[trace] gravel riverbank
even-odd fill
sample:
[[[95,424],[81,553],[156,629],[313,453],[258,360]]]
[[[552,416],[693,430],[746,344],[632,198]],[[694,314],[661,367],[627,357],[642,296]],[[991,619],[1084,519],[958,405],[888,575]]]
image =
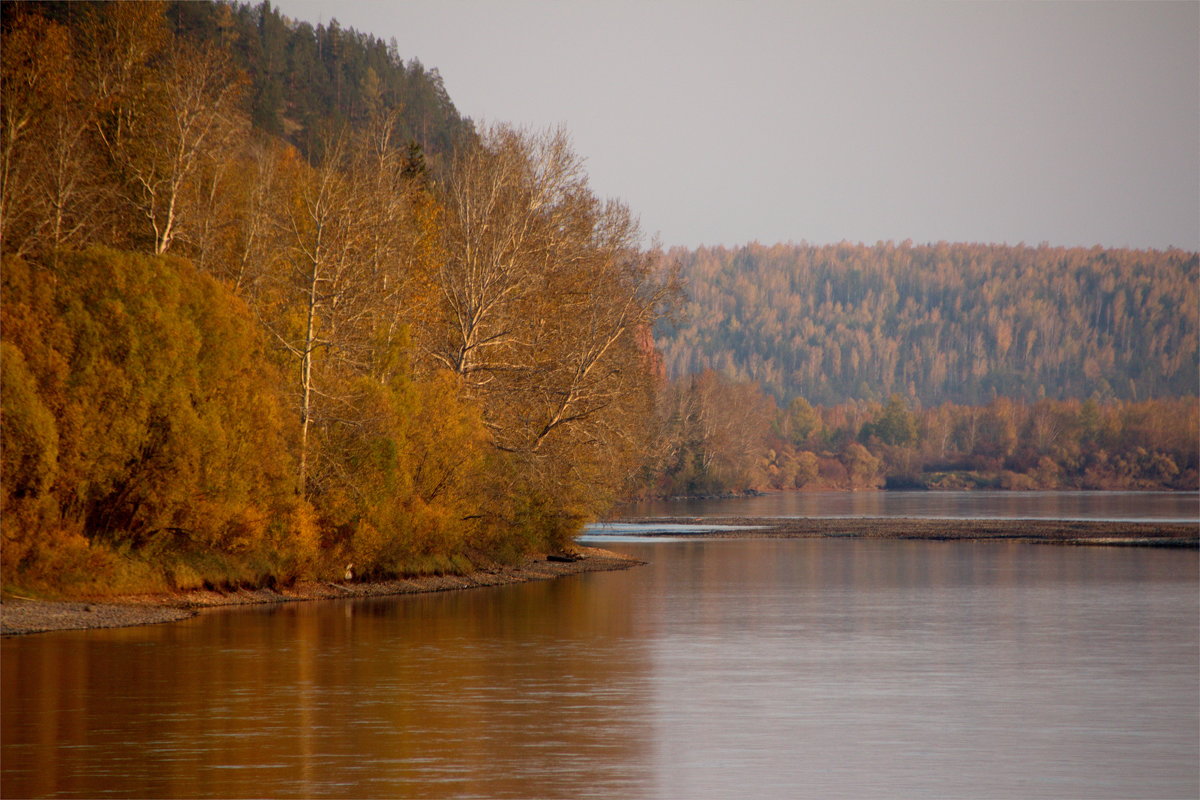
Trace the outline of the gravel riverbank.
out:
[[[548,560],[546,556],[530,556],[519,567],[498,566],[461,576],[429,576],[381,582],[306,582],[278,590],[195,591],[172,595],[107,598],[102,601],[49,602],[5,594],[0,605],[0,631],[4,636],[48,631],[118,627],[175,621],[194,615],[197,609],[216,606],[391,595],[454,590],[549,579],[584,572],[622,569],[645,563],[633,558],[594,547],[578,547],[579,561]],[[857,538],[913,540],[997,540],[1066,545],[1171,547],[1195,549],[1200,547],[1200,523],[1117,522],[1002,519],[959,520],[882,518],[874,519],[817,518],[790,519],[745,517],[657,518],[624,518],[619,522],[664,525],[663,531],[646,530],[638,535],[707,538]],[[745,529],[685,533],[664,526],[681,524],[741,526]]]
[[[391,581],[303,582],[279,590],[193,591],[170,595],[153,595],[113,598],[90,602],[84,600],[71,602],[41,601],[5,593],[0,604],[0,633],[5,636],[61,630],[94,629],[152,624],[175,621],[195,615],[198,609],[219,606],[423,593],[502,585],[549,579],[587,572],[623,569],[643,564],[640,560],[599,548],[579,546],[575,548],[580,559],[572,561],[550,560],[545,556],[529,556],[518,566],[496,566],[464,575],[425,576]]]

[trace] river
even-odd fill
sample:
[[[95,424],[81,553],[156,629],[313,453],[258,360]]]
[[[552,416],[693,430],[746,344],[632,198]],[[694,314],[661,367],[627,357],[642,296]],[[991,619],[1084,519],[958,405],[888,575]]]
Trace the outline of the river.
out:
[[[1025,492],[999,491],[889,491],[771,493],[753,497],[640,503],[621,507],[617,512],[623,516],[700,516],[865,518],[892,517],[935,519],[993,519],[1116,520],[1148,522],[1200,521],[1200,494],[1181,492],[1089,492],[1067,491]]]
[[[117,630],[44,634],[2,641],[0,796],[7,797],[303,797],[920,798],[1194,798],[1200,794],[1200,590],[1200,565],[1194,550],[1060,547],[1016,543],[831,540],[641,540],[625,536],[619,547],[651,562],[645,567],[539,583],[444,594],[219,610],[176,624]],[[1153,508],[1126,512],[1137,518],[1175,513]]]

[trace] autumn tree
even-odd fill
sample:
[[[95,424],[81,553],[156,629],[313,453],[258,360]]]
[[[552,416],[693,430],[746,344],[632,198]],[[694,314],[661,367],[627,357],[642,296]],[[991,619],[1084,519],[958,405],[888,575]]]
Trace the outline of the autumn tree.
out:
[[[881,460],[860,443],[851,441],[840,454],[840,459],[846,470],[851,488],[866,488],[874,486],[881,467]]]
[[[567,519],[579,520],[594,497],[607,497],[636,468],[647,437],[641,434],[651,414],[653,377],[644,335],[658,317],[674,286],[659,274],[657,254],[641,252],[639,226],[622,203],[600,201],[588,189],[580,160],[561,131],[533,134],[499,125],[482,133],[480,143],[457,154],[442,188],[442,260],[435,282],[439,296],[437,325],[423,335],[422,345],[429,358],[459,376],[471,397],[480,404],[495,447],[519,465],[511,474],[551,506],[562,505]]]
[[[668,387],[660,406],[665,416],[661,435],[666,438],[668,455],[664,472],[667,492],[683,494],[735,491],[764,486],[769,482],[772,464],[778,470],[786,467],[778,457],[763,460],[776,413],[773,402],[754,384],[734,382],[719,373],[709,371]]]
[[[124,185],[127,199],[140,213],[154,253],[165,253],[179,237],[197,236],[203,229],[204,184],[219,181],[223,161],[243,134],[246,122],[240,108],[243,80],[235,71],[227,54],[213,46],[197,47],[177,42],[140,85],[126,88],[100,130],[108,153]]]
[[[302,539],[288,520],[301,511],[292,492],[289,439],[293,428],[284,417],[276,368],[265,355],[266,340],[246,308],[229,296],[221,286],[185,262],[98,249],[63,255],[50,267],[5,257],[3,323],[5,333],[3,435],[4,570],[7,577],[24,570],[54,584],[54,570],[97,571],[90,581],[116,577],[112,552],[124,552],[164,581],[172,559],[186,552],[240,560],[224,577],[258,581],[245,557],[253,552],[276,577],[304,572],[315,557],[316,541]]]
[[[2,62],[4,101],[0,111],[0,233],[5,252],[22,253],[52,250],[82,240],[96,223],[104,195],[88,135],[92,121],[90,101],[86,94],[69,29],[19,5],[6,15]]]
[[[347,144],[341,137],[330,141],[325,161],[314,169],[293,154],[285,160],[287,173],[280,182],[280,205],[276,219],[279,249],[272,263],[269,286],[259,298],[260,316],[292,360],[295,399],[300,427],[299,490],[307,495],[313,487],[312,433],[322,416],[335,417],[339,407],[348,405],[346,397],[335,392],[331,384],[339,370],[364,368],[370,341],[361,329],[367,324],[372,288],[363,275],[366,267],[361,258],[365,237],[360,214],[362,197],[350,183],[343,167]]]

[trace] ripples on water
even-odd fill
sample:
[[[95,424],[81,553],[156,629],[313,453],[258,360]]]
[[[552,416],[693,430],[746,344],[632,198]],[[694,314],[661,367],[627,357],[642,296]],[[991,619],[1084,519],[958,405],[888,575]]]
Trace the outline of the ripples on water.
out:
[[[816,540],[666,541],[622,546],[651,565],[543,583],[449,594],[216,611],[182,623],[134,629],[40,635],[3,641],[1,796],[434,797],[887,798],[936,796],[990,798],[1193,798],[1200,794],[1200,667],[1198,567],[1195,551],[1051,547],[1024,544]]]
[[[107,632],[54,634],[4,643],[4,796],[191,796],[354,797],[571,796],[583,780],[630,797],[632,754],[650,744],[637,738],[639,711],[648,705],[635,687],[647,670],[626,648],[627,637],[613,635],[608,617],[618,609],[593,606],[578,596],[579,582],[560,582],[432,596],[297,605],[216,612],[177,625]]]

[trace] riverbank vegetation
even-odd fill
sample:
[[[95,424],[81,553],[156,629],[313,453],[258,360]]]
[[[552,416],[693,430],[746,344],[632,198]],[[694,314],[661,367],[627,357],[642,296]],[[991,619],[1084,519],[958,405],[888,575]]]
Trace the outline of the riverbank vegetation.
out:
[[[1196,397],[1167,398],[1137,402],[1041,399],[1033,403],[1000,398],[980,407],[948,403],[922,408],[895,394],[885,403],[863,400],[818,407],[799,397],[781,409],[756,383],[735,381],[712,371],[673,382],[662,405],[655,465],[643,486],[643,494],[658,496],[718,494],[751,490],[892,488],[897,489],[975,489],[1200,490],[1200,425]]]
[[[1196,398],[1197,368],[1197,254],[966,245],[788,246],[668,252],[646,247],[637,221],[622,203],[596,198],[564,132],[477,126],[457,113],[437,73],[365,33],[286,19],[268,4],[12,2],[4,5],[0,123],[0,394],[0,578],[28,592],[105,594],[293,584],[296,580],[453,573],[567,548],[582,525],[624,496],[824,487],[1194,488],[1197,482]],[[681,274],[691,297],[681,309]]]
[[[582,523],[612,502],[644,459],[658,370],[649,333],[674,290],[656,251],[642,250],[639,226],[623,204],[597,199],[564,133],[475,127],[451,114],[435,77],[357,33],[283,22],[267,4],[14,4],[4,12],[3,224],[3,575],[6,586],[97,594],[289,583],[298,579],[456,572],[568,546]],[[404,105],[432,85],[435,107]]]

